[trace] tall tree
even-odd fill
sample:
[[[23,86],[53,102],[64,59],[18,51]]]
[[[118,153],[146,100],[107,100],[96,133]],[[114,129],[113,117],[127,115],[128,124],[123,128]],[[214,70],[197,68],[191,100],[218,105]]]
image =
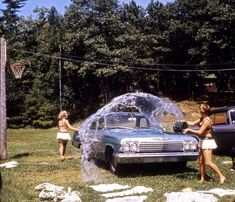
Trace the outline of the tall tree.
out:
[[[234,63],[235,6],[233,1],[219,0],[177,0],[165,5],[156,0],[151,1],[146,10],[136,4],[134,0],[127,4],[119,5],[117,0],[72,0],[63,17],[59,15],[55,8],[36,8],[37,18],[20,18],[16,23],[15,33],[8,34],[9,39],[14,39],[18,43],[10,43],[11,47],[9,62],[22,58],[29,60],[31,65],[26,68],[22,79],[15,81],[7,70],[8,93],[7,98],[8,114],[15,123],[22,126],[31,125],[35,127],[47,127],[53,124],[49,121],[58,113],[59,105],[59,90],[58,57],[62,55],[62,86],[63,108],[79,110],[79,115],[88,116],[115,96],[128,92],[138,90],[155,94],[162,93],[170,97],[175,96],[186,98],[196,94],[196,90],[201,95],[203,84],[203,73],[190,71],[204,68],[212,70],[218,67],[225,67],[225,62],[229,65]],[[218,83],[221,87],[221,91],[227,89],[226,85],[229,81],[232,88],[234,78],[233,74],[220,72]],[[168,72],[172,69],[180,70],[189,69],[189,72]],[[2,25],[6,29],[6,19]],[[215,63],[219,65],[208,65]]]
[[[17,25],[19,21],[19,17],[17,13],[19,12],[20,8],[22,8],[27,0],[3,0],[2,3],[5,4],[6,9],[1,9],[3,16],[1,20],[3,21],[4,29],[4,34],[7,35],[10,33],[15,33],[17,29]]]
[[[76,59],[80,60],[80,62],[68,63],[67,68],[73,69],[77,69],[80,80],[80,84],[76,85],[80,87],[80,92],[86,91],[87,93],[80,97],[80,100],[89,103],[98,102],[96,98],[102,90],[102,97],[107,101],[109,97],[110,79],[121,70],[117,67],[113,67],[113,64],[117,57],[116,47],[117,43],[116,38],[124,31],[120,19],[119,8],[116,0],[101,0],[97,1],[91,0],[77,0],[72,3],[65,14],[66,39],[67,45],[65,49],[68,55],[72,55]],[[86,81],[86,85],[81,85],[83,79]],[[96,82],[101,79],[100,83]],[[93,82],[93,86],[89,85]]]
[[[30,125],[36,127],[48,127],[53,124],[54,116],[59,110],[59,71],[58,58],[60,55],[59,46],[63,39],[62,28],[63,18],[58,13],[54,7],[50,9],[42,8],[36,8],[35,11],[38,17],[34,19],[30,18],[26,19],[22,19],[18,25],[21,31],[17,39],[17,44],[11,52],[14,53],[12,60],[18,55],[19,59],[25,59],[28,65],[24,72],[24,76],[18,81],[14,81],[10,86],[10,78],[8,87],[14,89],[14,83],[19,90],[17,93],[9,93],[8,98],[8,112],[11,117],[9,123],[15,122],[18,120],[23,120],[21,124],[26,125]],[[36,51],[40,55],[34,54]]]

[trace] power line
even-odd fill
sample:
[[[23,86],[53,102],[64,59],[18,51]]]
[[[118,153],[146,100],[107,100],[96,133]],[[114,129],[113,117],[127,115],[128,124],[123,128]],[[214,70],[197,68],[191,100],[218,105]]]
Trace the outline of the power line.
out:
[[[128,68],[132,69],[145,70],[156,71],[175,72],[215,72],[230,71],[235,71],[235,68],[230,68],[224,69],[226,68],[216,69],[196,69],[198,70],[186,69],[182,70],[181,68],[181,70],[173,69],[161,69],[149,68],[133,67],[129,67]]]
[[[195,67],[208,66],[206,67],[212,66],[217,67],[215,66],[227,65],[234,66],[235,64],[207,64],[203,65],[195,64],[133,64],[125,62],[121,63],[109,63],[93,61],[78,59],[73,59],[69,58],[74,56],[65,57],[48,55],[49,54],[37,53],[23,50],[13,49],[14,51],[29,54],[34,55],[37,57],[45,57],[53,59],[68,61],[73,62],[81,63],[86,62],[90,63],[94,65],[99,65],[111,67],[117,67],[117,65],[122,67],[125,68],[139,70],[151,71],[166,72],[220,72],[231,71],[235,71],[235,68],[227,68],[207,69],[172,69],[172,67]]]

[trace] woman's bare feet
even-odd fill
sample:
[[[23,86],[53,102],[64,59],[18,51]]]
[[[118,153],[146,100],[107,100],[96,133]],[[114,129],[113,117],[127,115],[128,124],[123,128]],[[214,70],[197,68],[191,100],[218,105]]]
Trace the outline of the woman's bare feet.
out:
[[[60,158],[61,161],[64,161],[65,159],[65,157],[61,155]]]
[[[220,182],[219,182],[221,185],[224,184],[224,183],[226,179],[223,175],[220,179]]]
[[[202,183],[206,180],[202,179],[197,182]]]

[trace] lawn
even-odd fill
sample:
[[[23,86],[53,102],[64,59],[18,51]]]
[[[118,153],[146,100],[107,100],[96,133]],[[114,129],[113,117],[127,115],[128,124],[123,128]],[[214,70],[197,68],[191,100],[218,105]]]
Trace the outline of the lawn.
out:
[[[198,167],[197,162],[189,162],[187,169],[183,170],[170,166],[156,165],[134,166],[128,166],[122,176],[118,177],[113,175],[106,170],[102,164],[98,167],[94,167],[89,171],[88,176],[92,179],[89,181],[85,180],[81,167],[80,160],[81,155],[80,151],[72,146],[69,141],[66,154],[70,158],[62,162],[59,160],[58,149],[56,138],[56,129],[42,130],[24,129],[14,130],[10,129],[8,132],[8,159],[0,162],[3,163],[10,161],[17,161],[20,165],[12,169],[0,168],[3,179],[3,188],[1,192],[1,202],[30,201],[40,201],[38,195],[40,194],[34,190],[34,187],[42,183],[47,182],[60,186],[64,186],[66,188],[70,186],[74,191],[79,191],[81,200],[85,202],[95,201],[100,202],[105,201],[105,198],[88,186],[103,183],[118,183],[123,185],[136,186],[145,186],[153,189],[153,192],[148,192],[146,201],[149,202],[158,201],[156,202],[167,201],[163,195],[167,192],[180,191],[185,188],[191,187],[194,190],[208,190],[214,188],[235,189],[235,172],[230,171],[231,164],[221,163],[225,161],[231,161],[230,157],[222,156],[214,156],[214,160],[221,169],[227,179],[224,185],[219,185],[219,179],[211,170],[207,169],[208,181],[202,184],[198,183]],[[223,201],[235,202],[235,196],[227,196],[220,198],[218,196],[218,201]]]

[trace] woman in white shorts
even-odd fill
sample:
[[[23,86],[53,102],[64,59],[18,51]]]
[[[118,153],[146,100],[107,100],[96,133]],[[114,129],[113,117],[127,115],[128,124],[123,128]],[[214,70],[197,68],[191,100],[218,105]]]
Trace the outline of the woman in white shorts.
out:
[[[68,129],[75,130],[73,131],[77,131],[79,130],[71,126],[68,120],[67,121],[68,115],[67,111],[64,110],[59,113],[58,118],[59,119],[58,126],[59,130],[57,134],[57,138],[59,145],[59,151],[61,159],[62,160],[66,159],[65,158],[64,155],[65,155],[66,147],[68,140],[71,140],[70,133],[69,135]]]
[[[201,104],[200,106],[200,110],[201,118],[193,122],[187,122],[188,126],[193,126],[198,125],[200,128],[198,130],[194,130],[189,128],[183,130],[183,133],[188,134],[193,134],[198,136],[201,140],[199,145],[200,149],[199,161],[200,171],[200,181],[198,182],[204,182],[205,180],[206,173],[205,166],[207,166],[217,173],[220,179],[220,184],[224,184],[225,178],[221,172],[217,165],[212,162],[212,150],[216,148],[217,148],[216,142],[213,138],[213,133],[212,122],[209,116],[211,112],[210,106],[206,104]]]

